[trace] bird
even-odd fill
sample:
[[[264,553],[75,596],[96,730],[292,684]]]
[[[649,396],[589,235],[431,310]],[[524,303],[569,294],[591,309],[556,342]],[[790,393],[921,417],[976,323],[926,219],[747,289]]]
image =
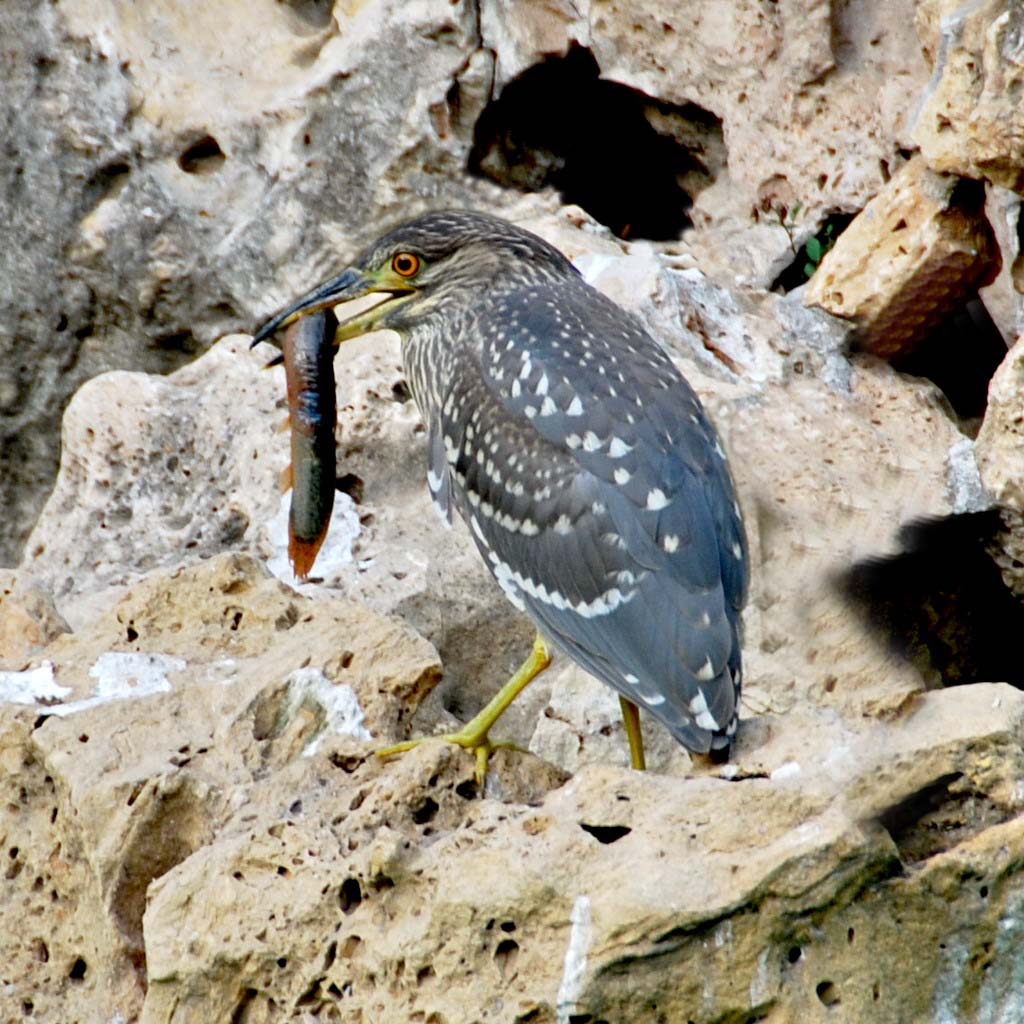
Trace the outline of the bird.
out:
[[[390,329],[399,335],[407,382],[427,428],[427,486],[441,516],[461,515],[485,564],[513,606],[531,617],[537,631],[532,651],[521,667],[473,720],[443,738],[473,752],[481,784],[493,748],[489,730],[516,696],[561,652],[619,694],[633,768],[644,769],[645,757],[638,708],[652,715],[690,752],[726,761],[737,730],[742,679],[742,611],[748,587],[749,555],[743,519],[722,441],[693,389],[643,323],[592,286],[558,249],[530,231],[494,215],[467,210],[441,210],[421,215],[385,233],[341,273],[316,286],[268,320],[254,335],[253,346],[301,317],[375,293],[382,301],[338,323],[334,346],[374,330]],[[431,737],[421,737],[377,751],[392,757]]]

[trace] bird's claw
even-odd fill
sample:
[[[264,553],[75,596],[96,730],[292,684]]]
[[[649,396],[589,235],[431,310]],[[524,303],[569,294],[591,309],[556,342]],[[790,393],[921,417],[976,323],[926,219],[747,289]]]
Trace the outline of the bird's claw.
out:
[[[472,754],[475,760],[474,776],[480,791],[484,789],[491,754],[498,749],[520,749],[510,742],[493,742],[487,734],[464,729],[454,733],[419,737],[380,749],[375,752],[377,757],[383,760],[397,756],[427,742],[445,742],[458,746]]]

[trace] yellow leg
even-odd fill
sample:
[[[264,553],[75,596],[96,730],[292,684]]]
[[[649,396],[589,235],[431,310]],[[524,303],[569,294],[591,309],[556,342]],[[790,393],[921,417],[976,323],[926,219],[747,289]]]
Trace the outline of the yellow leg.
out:
[[[476,776],[478,784],[482,786],[485,780],[489,755],[495,747],[490,740],[488,734],[493,725],[525,687],[550,664],[551,655],[539,632],[535,638],[531,654],[516,672],[494,697],[473,719],[457,732],[437,737],[422,737],[403,742],[377,751],[377,756],[384,758],[405,752],[425,741],[440,739],[460,746],[472,752],[476,759]]]
[[[636,770],[642,771],[646,769],[643,739],[638,707],[626,698],[620,695],[620,705],[630,749],[631,765]]]

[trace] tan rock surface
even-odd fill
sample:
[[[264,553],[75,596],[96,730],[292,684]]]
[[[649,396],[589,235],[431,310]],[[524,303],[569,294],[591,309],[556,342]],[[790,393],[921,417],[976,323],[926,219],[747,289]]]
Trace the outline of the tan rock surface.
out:
[[[272,578],[249,558],[227,555],[139,583],[111,610],[80,631],[57,638],[42,654],[62,694],[4,705],[3,777],[9,793],[2,829],[14,889],[5,894],[4,914],[38,922],[31,929],[4,933],[6,1008],[30,1003],[36,1020],[64,1020],[71,1007],[81,1020],[136,1019],[145,992],[147,951],[143,941],[142,920],[149,883],[214,839],[226,818],[248,803],[253,781],[291,762],[307,766],[326,737],[339,731],[352,735],[350,755],[365,758],[370,731],[380,739],[392,738],[440,676],[434,649],[407,629],[349,602],[306,600]]]
[[[803,301],[855,322],[859,341],[866,350],[886,359],[909,352],[981,283],[989,283],[998,271],[999,257],[992,231],[981,208],[959,205],[956,198],[957,178],[935,174],[921,157],[904,165],[883,191],[871,201],[827,253],[807,286]]]
[[[934,72],[925,92],[912,134],[931,168],[970,177],[981,177],[1016,192],[1024,192],[1024,117],[1019,98],[1024,85],[1024,12],[1015,0],[987,0],[967,5],[957,0],[925,0],[917,6],[918,31]]]
[[[0,570],[0,668],[13,669],[21,668],[31,656],[61,633],[67,631],[69,627],[57,610],[49,593],[27,574]]]

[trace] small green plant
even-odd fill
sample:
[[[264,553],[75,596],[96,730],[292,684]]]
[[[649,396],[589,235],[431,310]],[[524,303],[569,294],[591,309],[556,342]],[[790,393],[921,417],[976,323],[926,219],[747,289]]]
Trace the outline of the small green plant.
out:
[[[835,224],[827,223],[823,229],[815,236],[808,240],[804,247],[804,251],[807,259],[802,269],[808,281],[817,270],[823,258],[835,246]]]

